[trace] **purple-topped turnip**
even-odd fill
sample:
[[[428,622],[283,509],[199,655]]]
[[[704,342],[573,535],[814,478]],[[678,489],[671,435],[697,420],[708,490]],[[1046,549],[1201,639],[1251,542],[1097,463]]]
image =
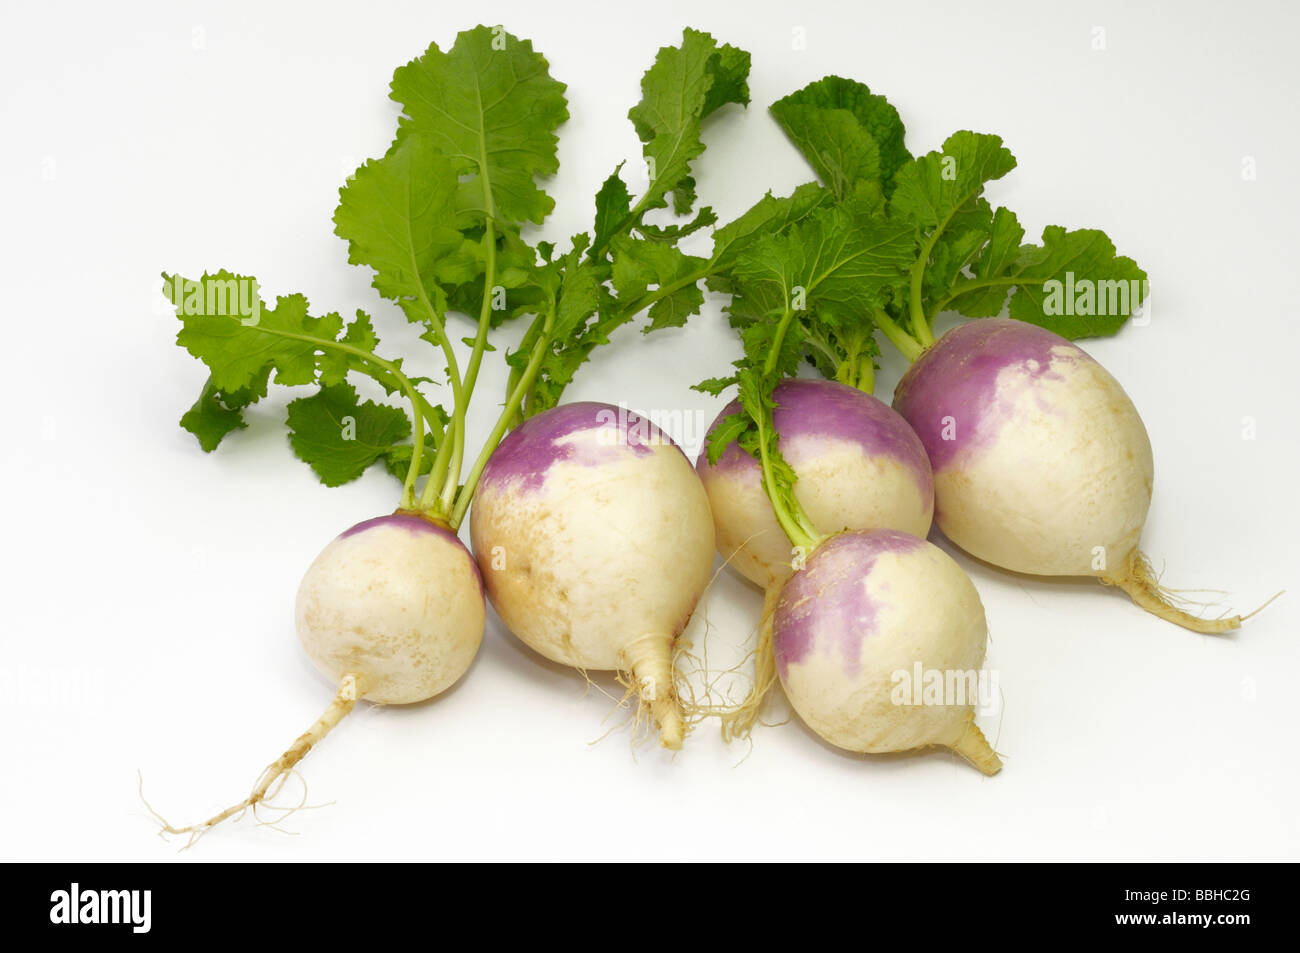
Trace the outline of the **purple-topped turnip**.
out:
[[[835,534],[820,544],[780,590],[772,625],[776,666],[787,697],[804,722],[826,740],[842,748],[863,753],[896,752],[938,745],[952,749],[985,774],[996,774],[1002,763],[974,722],[973,701],[966,687],[975,684],[984,660],[988,629],[982,604],[968,576],[944,551],[910,534],[886,529]],[[918,669],[946,687],[931,700],[916,686],[900,698],[900,683]],[[961,692],[946,693],[948,685],[961,686]]]
[[[664,747],[678,749],[685,733],[674,680],[673,648],[711,577],[714,535],[708,500],[697,475],[678,447],[648,420],[608,404],[585,402],[559,406],[528,419],[501,442],[483,473],[470,518],[472,544],[492,603],[510,631],[549,660],[583,670],[624,672],[657,723]]]
[[[1240,627],[1242,616],[1202,619],[1172,604],[1138,546],[1154,486],[1150,439],[1135,406],[1114,377],[1078,346],[1051,331],[1013,319],[986,319],[957,325],[919,355],[896,389],[894,405],[921,437],[935,471],[936,522],[946,536],[969,553],[996,566],[1034,575],[1091,576],[1125,591],[1142,609],[1196,632],[1219,633]]]

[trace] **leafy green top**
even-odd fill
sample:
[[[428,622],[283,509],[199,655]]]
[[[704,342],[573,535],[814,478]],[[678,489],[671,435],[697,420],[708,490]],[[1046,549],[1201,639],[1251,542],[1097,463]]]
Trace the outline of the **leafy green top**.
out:
[[[780,522],[795,545],[808,546],[819,538],[793,496],[793,471],[781,460],[771,416],[773,388],[806,358],[826,376],[872,392],[877,329],[911,361],[933,342],[932,320],[948,309],[976,318],[1002,314],[1043,326],[1068,338],[1115,333],[1144,298],[1146,275],[1099,231],[1046,227],[1039,245],[1023,243],[1024,232],[1011,210],[992,207],[983,194],[987,185],[1012,171],[1016,161],[997,136],[960,131],[947,138],[941,150],[913,158],[904,145],[904,126],[894,107],[860,83],[831,75],[774,103],[772,114],[815,171],[821,184],[807,184],[785,199],[764,198],[740,219],[717,230],[711,288],[733,295],[728,311],[745,350],[732,375],[703,382],[697,388],[715,394],[737,384],[741,409],[714,430],[707,452],[715,462],[733,440],[762,463],[766,488]]]
[[[401,505],[459,525],[486,461],[509,426],[558,402],[576,370],[612,330],[649,308],[649,330],[680,325],[701,307],[705,263],[677,249],[679,239],[716,221],[707,207],[683,225],[645,223],[646,212],[669,205],[679,214],[690,213],[696,198],[690,163],[702,153],[701,123],[726,103],[747,104],[748,54],[687,29],[680,46],[663,48],[642,81],[642,100],[630,112],[652,173],[649,187],[635,204],[617,169],[597,194],[594,236],[574,235],[569,252],[558,254],[551,243],[530,244],[521,233],[525,225],[542,223],[554,206],[537,181],[558,171],[556,130],[568,116],[563,84],[550,77],[546,60],[531,44],[495,27],[480,27],[461,33],[446,52],[435,45],[394,73],[390,96],[403,107],[394,142],[383,156],[365,162],[342,189],[334,218],[335,232],[347,242],[349,263],[371,268],[376,292],[396,304],[443,355],[451,411],[430,402],[422,388],[432,381],[406,376],[400,359],[381,357],[373,323],[363,312],[347,325],[337,314],[311,317],[305,297],[290,294],[267,308],[250,277],[218,272],[193,281],[164,275],[182,327],[177,341],[209,367],[209,381],[182,423],[209,452],[229,433],[244,426],[244,411],[268,393],[268,384],[315,385],[317,392],[289,404],[287,424],[292,448],[329,486],[347,482],[378,461],[405,481]],[[506,406],[488,439],[469,465],[464,420],[493,327],[524,314],[532,317],[521,346],[506,358],[511,370]],[[408,403],[409,413],[361,398],[347,378],[357,371]],[[463,367],[448,328],[460,313],[477,320]]]

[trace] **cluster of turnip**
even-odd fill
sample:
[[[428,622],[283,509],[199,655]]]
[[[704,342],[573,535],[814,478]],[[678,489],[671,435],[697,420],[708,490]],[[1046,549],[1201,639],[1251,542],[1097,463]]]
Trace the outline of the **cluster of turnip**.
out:
[[[373,269],[375,289],[398,305],[446,357],[452,412],[432,405],[398,360],[380,358],[370,318],[309,317],[300,295],[263,307],[259,323],[212,308],[213,290],[237,276],[205,275],[194,301],[169,284],[183,327],[178,341],[210,368],[209,384],[182,423],[211,451],[266,391],[268,382],[318,385],[323,416],[290,410],[291,445],[330,484],[345,482],[380,460],[405,481],[397,511],[360,522],[329,542],[307,571],[296,597],[296,632],[306,654],[338,692],[319,720],[261,774],[248,797],[200,824],[164,829],[193,836],[272,797],[285,776],[359,702],[409,705],[441,694],[465,674],[482,643],[489,599],[507,629],[543,657],[579,670],[619,672],[668,749],[679,749],[699,708],[680,701],[677,645],[720,560],[765,591],[751,688],[743,702],[713,706],[727,738],[748,737],[778,682],[806,725],[835,746],[862,753],[946,746],[989,775],[1002,764],[975,723],[972,699],[898,705],[894,690],[898,671],[976,672],[983,666],[989,625],[975,585],[955,560],[926,539],[934,526],[970,556],[1019,573],[1100,578],[1158,616],[1203,633],[1234,629],[1242,619],[1200,620],[1172,604],[1137,547],[1152,494],[1152,449],[1140,417],[1119,383],[1073,342],[1031,322],[981,314],[934,340],[920,295],[924,268],[956,248],[938,241],[948,219],[986,212],[974,190],[921,239],[888,218],[885,201],[926,158],[888,179],[883,139],[866,187],[829,174],[786,199],[765,198],[734,223],[718,228],[709,260],[680,253],[676,240],[715,221],[706,207],[688,225],[658,226],[642,218],[657,207],[687,213],[695,198],[689,163],[703,151],[699,124],[724,103],[747,103],[748,55],[693,30],[659,53],[630,117],[662,175],[634,205],[616,169],[597,197],[597,224],[565,253],[524,242],[522,228],[550,211],[534,177],[556,171],[554,130],[567,116],[562,90],[530,43],[482,26],[397,70],[392,91],[404,110],[394,144],[343,189],[335,223],[353,262]],[[695,464],[664,432],[620,405],[559,400],[574,371],[616,327],[648,309],[652,328],[675,326],[702,308],[700,281],[733,296],[732,315],[763,370],[739,368],[740,397],[722,410]],[[794,139],[821,157],[817,109],[833,111],[835,135],[860,136],[866,108],[878,133],[890,113],[861,87],[832,77],[777,114]],[[469,457],[465,415],[492,328],[521,314],[532,321],[510,363],[505,407],[476,458]],[[808,266],[807,290],[827,326],[804,328],[801,308],[770,292],[769,264],[784,254],[796,260],[780,281]],[[913,361],[888,407],[871,394],[876,329]],[[780,363],[800,332],[840,362],[828,379],[796,376]],[[410,415],[359,400],[344,379],[356,371],[410,402]],[[462,373],[446,325],[448,311],[479,315],[470,357]],[[329,431],[340,407],[376,434],[363,452]],[[804,261],[803,247],[840,253],[834,266]],[[969,241],[963,267],[989,273]],[[1011,234],[1001,211],[988,233]],[[912,319],[899,308],[910,280]],[[467,517],[471,547],[458,537]]]
[[[733,444],[714,464],[702,453],[697,464],[712,505],[720,554],[766,593],[755,664],[754,687],[745,701],[724,714],[726,735],[746,736],[755,724],[765,697],[779,678],[794,709],[820,735],[842,748],[863,752],[895,751],[935,744],[951,747],[988,774],[1001,766],[976,726],[970,706],[900,706],[892,702],[893,675],[920,662],[927,671],[968,671],[982,666],[988,630],[981,602],[968,576],[949,556],[927,541],[932,516],[945,537],[972,555],[1007,570],[1046,576],[1092,576],[1125,590],[1146,610],[1198,632],[1224,632],[1240,626],[1241,616],[1203,620],[1173,605],[1152,577],[1138,544],[1152,494],[1152,455],[1148,436],[1134,405],[1115,379],[1076,345],[1042,328],[1006,318],[960,324],[925,351],[900,382],[892,409],[860,390],[829,380],[788,380],[774,390],[780,451],[797,475],[794,491],[810,523],[831,533],[800,538],[779,526],[765,489],[761,463]],[[737,411],[734,404],[720,414],[718,424]],[[803,568],[792,568],[792,548]]]

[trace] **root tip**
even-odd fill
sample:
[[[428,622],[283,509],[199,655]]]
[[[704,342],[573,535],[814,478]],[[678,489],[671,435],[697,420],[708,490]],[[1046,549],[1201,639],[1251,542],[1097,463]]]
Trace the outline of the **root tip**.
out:
[[[1004,765],[974,721],[972,713],[960,737],[948,747],[966,760],[986,776],[991,776],[1000,772]]]
[[[1126,560],[1120,575],[1101,577],[1102,583],[1122,589],[1140,608],[1158,617],[1192,631],[1204,634],[1223,634],[1239,629],[1243,621],[1262,609],[1267,603],[1246,616],[1234,615],[1217,618],[1204,618],[1185,611],[1176,604],[1178,598],[1175,592],[1160,584],[1147,555],[1135,549]]]

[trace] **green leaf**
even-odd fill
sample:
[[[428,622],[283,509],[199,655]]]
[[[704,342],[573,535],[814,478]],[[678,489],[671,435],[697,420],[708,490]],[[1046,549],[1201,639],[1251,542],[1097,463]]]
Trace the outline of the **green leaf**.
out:
[[[945,228],[957,213],[974,208],[987,183],[1002,177],[1015,167],[1015,159],[998,136],[959,131],[945,139],[942,150],[926,154],[903,166],[895,176],[894,191],[889,204],[890,217],[898,221],[912,223],[926,233]]]
[[[1000,316],[1010,296],[1010,317],[1038,325],[1072,339],[1114,334],[1139,307],[1146,294],[1146,274],[1132,259],[1117,255],[1113,242],[1102,232],[1089,229],[1070,231],[1056,225],[1045,228],[1041,245],[1020,245],[1025,233],[1013,212],[1000,207],[992,217],[988,238],[970,268],[971,276],[955,276],[938,300],[938,307],[971,318]]]
[[[716,223],[717,215],[711,207],[705,206],[698,210],[693,219],[685,223],[666,225],[655,225],[640,223],[636,226],[637,233],[647,240],[663,242],[676,242],[691,234]]]
[[[338,486],[357,478],[373,463],[391,452],[399,442],[410,436],[411,426],[406,414],[396,408],[368,401],[359,403],[355,389],[350,384],[335,384],[323,387],[314,395],[289,402],[287,419],[291,446],[298,457],[309,464],[326,486]]]
[[[429,136],[407,135],[383,158],[366,162],[340,192],[340,202],[334,214],[335,233],[348,242],[349,263],[369,266],[376,272],[372,283],[380,294],[400,304],[410,320],[426,322],[437,318],[447,305],[438,284],[471,281],[482,269],[478,243],[468,241],[456,227],[457,168],[450,159],[436,151]]]
[[[1087,229],[1068,231],[1057,225],[1044,228],[1041,246],[1022,246],[1017,265],[1003,274],[1016,282],[1010,305],[1010,317],[1044,327],[1071,340],[1115,334],[1140,305],[1146,293],[1146,274],[1132,259],[1117,255],[1114,244],[1102,231]]]
[[[562,343],[590,318],[601,307],[601,284],[598,267],[583,257],[584,247],[576,245],[565,258],[558,298],[556,302],[555,336]]]
[[[714,290],[729,290],[725,277],[742,251],[763,236],[781,234],[792,225],[801,221],[818,209],[829,204],[832,199],[831,193],[815,183],[800,185],[789,197],[776,198],[769,192],[753,206],[738,218],[715,230],[712,262],[718,273],[717,279],[710,278],[710,287],[718,286]]]
[[[251,387],[264,376],[268,365],[275,370],[277,382],[288,386],[314,382],[321,341],[333,341],[343,326],[337,313],[317,318],[309,317],[307,299],[299,294],[279,297],[274,308],[267,308],[256,294],[256,279],[221,271],[194,282],[164,274],[164,292],[173,303],[183,324],[176,341],[209,368],[213,388],[230,393]],[[237,297],[244,301],[256,301],[255,313],[249,314],[231,304]]]
[[[778,496],[773,501],[786,528],[805,522],[793,493],[793,473],[780,457],[771,420],[773,390],[782,379],[795,375],[805,357],[829,375],[855,385],[870,374],[863,366],[876,352],[869,315],[901,293],[916,255],[916,228],[872,214],[879,208],[855,189],[852,198],[842,205],[829,204],[830,192],[809,184],[787,199],[766,197],[742,217],[715,233],[715,260],[731,265],[716,284],[734,294],[728,312],[731,324],[739,330],[744,356],[734,363],[738,371],[732,378],[713,378],[695,387],[714,394],[737,382],[745,417],[728,420],[709,442],[709,454],[715,461],[732,439],[757,458],[765,449],[772,478],[764,487]]]
[[[181,418],[180,425],[196,437],[205,452],[212,452],[229,433],[246,427],[242,411],[257,400],[266,395],[270,366],[264,368],[265,373],[249,387],[232,393],[227,393],[215,388],[210,376],[197,401]]]
[[[873,94],[864,84],[834,76],[828,76],[776,102],[770,108],[773,115],[816,172],[822,183],[841,201],[853,192],[861,181],[878,182],[883,194],[889,194],[894,174],[912,158],[904,144],[905,128],[895,108],[882,96]]]
[[[401,383],[393,374],[358,355],[338,350],[324,350],[318,359],[319,373],[319,382],[324,385],[342,383],[350,371],[358,371],[372,377],[390,395],[401,391]],[[358,310],[354,319],[347,327],[339,341],[369,353],[374,353],[379,345],[370,317],[364,311]],[[390,363],[400,369],[402,363],[401,359],[394,359]]]
[[[747,106],[750,101],[750,93],[747,82],[751,66],[751,58],[749,53],[738,48],[725,44],[717,48],[717,54],[709,58],[708,67],[712,81],[707,91],[700,119],[706,118],[725,105],[732,104]],[[684,46],[693,39],[690,34],[696,34],[703,39],[712,40],[709,35],[688,29],[684,33]]]
[[[994,213],[986,201],[980,198],[970,207],[959,212],[950,220],[948,228],[938,236],[931,252],[929,264],[923,276],[923,298],[929,302],[946,292],[961,273],[990,241],[993,229]]]
[[[841,311],[860,313],[883,304],[903,286],[906,270],[915,259],[915,238],[911,229],[891,223],[857,217],[838,207],[827,207],[818,209],[782,233],[765,235],[739,254],[734,269],[735,278],[743,289],[766,283],[787,303],[793,302],[796,309],[816,312],[821,305],[839,305]]]
[[[457,174],[472,179],[462,186],[462,212],[479,223],[490,216],[508,221],[541,223],[555,204],[537,185],[535,179],[558,171],[556,128],[568,118],[564,84],[549,77],[547,60],[526,41],[517,38],[498,27],[480,26],[459,34],[452,48],[445,53],[432,43],[425,54],[395,71],[390,96],[403,106],[402,130],[427,135],[435,149],[451,160]],[[485,190],[490,201],[487,208],[482,198]]]
[[[765,491],[778,510],[793,512],[799,508],[793,492],[797,477],[794,470],[782,456],[778,447],[779,435],[774,426],[772,415],[776,405],[773,393],[776,380],[751,368],[743,368],[738,372],[739,400],[742,408],[752,422],[735,437],[741,448],[760,462],[766,455],[770,481],[765,480]]]
[[[535,348],[544,348],[539,372],[531,390],[524,400],[529,416],[556,405],[577,370],[595,348],[607,343],[607,334],[598,318],[600,314],[617,306],[602,284],[603,265],[586,258],[587,235],[575,236],[572,249],[555,263],[554,275],[557,285],[553,292],[551,330],[544,334],[536,321],[522,342],[519,349],[508,357],[508,364],[521,372],[531,359]]]
[[[596,213],[594,228],[593,248],[604,248],[627,221],[631,212],[631,196],[620,174],[624,163],[619,163],[618,167],[607,179],[595,197]]]
[[[424,450],[419,469],[421,476],[431,472],[435,458],[440,434],[444,433],[449,422],[447,413],[440,406],[432,406],[433,423],[438,433],[426,430]],[[382,456],[383,464],[390,474],[399,481],[404,481],[408,473],[414,448],[410,442],[393,445]]]
[[[715,426],[708,436],[707,449],[708,460],[711,465],[716,465],[726,451],[729,445],[739,439],[751,427],[751,419],[748,413],[740,411],[728,415]]]
[[[404,413],[382,404],[357,404],[355,392],[345,380],[352,370],[368,374],[390,393],[404,389],[399,360],[383,361],[374,352],[379,344],[369,317],[360,311],[340,337],[344,322],[336,314],[310,318],[306,299],[300,295],[281,296],[273,309],[259,302],[250,307],[248,288],[257,289],[255,280],[222,271],[195,281],[164,275],[166,295],[171,299],[183,324],[177,341],[209,368],[210,376],[198,401],[182,418],[181,425],[196,436],[205,450],[213,450],[227,434],[244,426],[242,410],[266,395],[270,376],[285,385],[321,384],[318,395],[291,403],[289,422],[295,452],[310,463],[328,486],[348,481],[381,455],[411,453],[392,449],[411,429]],[[421,400],[436,425],[445,426],[446,412]],[[354,440],[344,440],[343,416],[354,417]],[[407,379],[404,384],[412,386],[423,378]]]
[[[611,246],[612,266],[612,280],[621,304],[629,308],[651,288],[660,289],[686,281],[678,290],[654,303],[649,310],[650,323],[644,331],[683,326],[690,315],[698,313],[705,300],[697,279],[686,282],[691,276],[699,274],[707,263],[705,259],[684,254],[673,244],[633,239],[626,236],[617,236]]]
[[[1008,209],[999,207],[993,215],[989,228],[988,239],[971,268],[974,280],[999,279],[1008,275],[1018,260],[1024,231],[1015,214]],[[951,298],[944,304],[945,309],[954,310],[969,318],[997,317],[1001,314],[1011,288],[1004,284],[987,285],[962,293],[960,283],[952,286]]]
[[[644,155],[653,168],[651,184],[639,204],[643,210],[664,207],[671,192],[674,212],[686,215],[696,200],[694,179],[690,176],[690,162],[705,150],[699,133],[703,119],[728,102],[745,105],[749,102],[748,86],[749,54],[732,47],[718,44],[710,34],[687,28],[680,46],[660,48],[654,64],[642,78],[642,100],[628,112],[643,146]]]
[[[404,481],[409,471],[411,457],[413,453],[413,445],[409,443],[403,443],[391,447],[382,455],[381,460],[387,472],[399,481]],[[421,459],[419,470],[419,475],[426,475],[431,472],[436,453],[430,452],[434,445],[433,435],[426,433],[425,452]]]
[[[719,396],[723,391],[737,383],[737,379],[734,375],[724,378],[709,378],[691,386],[691,389],[714,396]]]

